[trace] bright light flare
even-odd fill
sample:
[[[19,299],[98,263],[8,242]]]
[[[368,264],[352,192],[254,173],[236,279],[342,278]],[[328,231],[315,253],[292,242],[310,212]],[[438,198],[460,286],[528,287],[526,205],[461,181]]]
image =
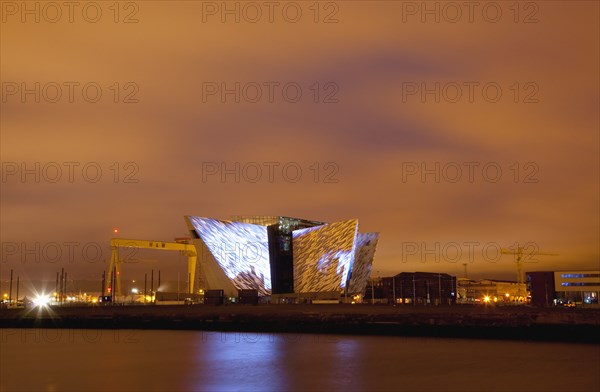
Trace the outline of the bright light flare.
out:
[[[483,300],[487,303],[488,302],[490,302],[490,298],[489,296],[485,296]]]
[[[33,300],[33,304],[38,307],[43,307],[47,306],[50,302],[50,297],[47,295],[39,295]]]

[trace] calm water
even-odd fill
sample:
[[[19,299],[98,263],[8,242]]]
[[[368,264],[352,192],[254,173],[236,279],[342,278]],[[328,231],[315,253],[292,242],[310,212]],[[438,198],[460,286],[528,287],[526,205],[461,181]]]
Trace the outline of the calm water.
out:
[[[5,391],[21,390],[76,391],[212,391],[361,390],[372,391],[387,390],[410,391],[416,390],[497,391],[503,390],[550,391],[600,390],[600,346],[575,344],[391,337],[234,333],[191,331],[0,329],[0,390]]]

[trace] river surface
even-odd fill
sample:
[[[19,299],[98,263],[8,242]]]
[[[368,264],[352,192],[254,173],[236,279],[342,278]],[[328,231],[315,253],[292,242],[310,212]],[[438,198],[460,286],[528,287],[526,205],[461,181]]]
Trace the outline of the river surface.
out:
[[[600,391],[600,345],[578,344],[402,337],[356,336],[250,333],[231,333],[191,331],[114,330],[37,329],[0,329],[0,390],[5,391],[286,391],[292,390],[344,391],[506,391]]]

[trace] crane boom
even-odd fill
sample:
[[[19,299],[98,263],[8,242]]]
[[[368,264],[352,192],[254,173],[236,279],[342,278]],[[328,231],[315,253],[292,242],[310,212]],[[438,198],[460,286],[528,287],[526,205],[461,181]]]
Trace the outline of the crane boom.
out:
[[[532,243],[528,243],[524,246],[517,246],[516,249],[501,249],[500,252],[501,254],[512,255],[516,255],[517,274],[518,296],[524,296],[522,292],[522,288],[525,284],[523,274],[523,256],[537,256],[539,255],[554,256],[558,255],[554,253],[549,253],[539,252],[535,251],[536,245]],[[532,251],[528,251],[528,249],[533,247]]]

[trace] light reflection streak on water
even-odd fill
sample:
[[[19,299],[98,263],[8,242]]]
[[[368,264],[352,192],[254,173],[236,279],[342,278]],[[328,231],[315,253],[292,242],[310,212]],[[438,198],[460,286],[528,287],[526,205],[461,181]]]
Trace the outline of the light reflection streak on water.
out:
[[[243,386],[243,390],[270,391],[281,391],[298,389],[298,385],[312,385],[310,380],[304,377],[312,377],[316,389],[324,379],[321,374],[328,374],[327,388],[335,388],[348,383],[348,379],[355,378],[352,370],[357,363],[357,351],[360,344],[353,339],[326,335],[203,332],[195,341],[194,346],[196,351],[195,366],[203,376],[194,378],[188,387],[195,390],[235,390]]]

